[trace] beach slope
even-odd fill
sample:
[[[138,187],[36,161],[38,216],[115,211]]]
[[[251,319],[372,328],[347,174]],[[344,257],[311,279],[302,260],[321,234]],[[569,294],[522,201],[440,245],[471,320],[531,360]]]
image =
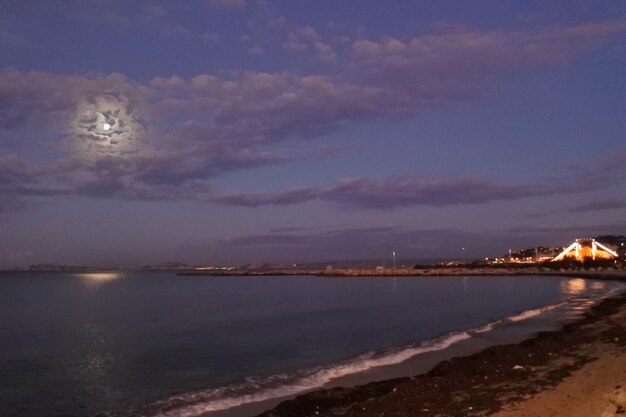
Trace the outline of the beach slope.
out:
[[[284,402],[261,415],[265,417],[346,416],[408,417],[433,416],[443,417],[454,416],[538,417],[543,416],[623,416],[626,412],[626,295],[605,300],[590,310],[583,319],[566,326],[561,331],[541,333],[537,337],[518,344],[495,346],[470,356],[457,358],[443,362],[427,373],[419,376],[376,382],[351,388],[338,388],[315,391]]]

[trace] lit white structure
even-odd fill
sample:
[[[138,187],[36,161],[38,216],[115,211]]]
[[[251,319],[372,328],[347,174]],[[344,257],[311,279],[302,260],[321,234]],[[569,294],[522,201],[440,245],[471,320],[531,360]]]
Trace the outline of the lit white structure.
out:
[[[594,260],[599,259],[611,259],[619,257],[616,252],[604,245],[594,239],[585,238],[587,239],[578,239],[552,260],[553,262],[562,260],[566,258],[572,258],[581,262],[589,258]]]

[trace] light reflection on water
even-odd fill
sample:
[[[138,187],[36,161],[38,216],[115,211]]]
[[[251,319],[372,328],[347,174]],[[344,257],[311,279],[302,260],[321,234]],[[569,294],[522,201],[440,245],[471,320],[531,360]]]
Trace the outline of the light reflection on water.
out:
[[[100,285],[122,278],[123,274],[119,272],[91,272],[87,273],[79,273],[74,275],[79,278],[89,285]]]
[[[117,346],[119,342],[115,328],[106,325],[107,306],[102,303],[110,304],[113,300],[107,300],[103,292],[97,290],[124,277],[124,273],[113,271],[101,271],[72,274],[89,290],[82,293],[82,297],[78,298],[80,307],[80,316],[78,320],[80,324],[80,330],[76,330],[75,337],[73,358],[70,375],[82,392],[80,395],[89,406],[95,410],[103,407],[108,408],[121,399],[123,395],[118,386],[123,379],[118,369],[120,360]]]
[[[562,280],[560,286],[562,293],[570,298],[565,316],[570,319],[574,319],[578,318],[594,304],[602,295],[606,295],[607,284],[602,281],[594,281],[576,278]]]
[[[584,279],[576,278],[574,279],[569,279],[561,282],[561,289],[565,294],[570,295],[579,295],[585,292],[587,285],[586,281]]]
[[[82,342],[77,364],[78,369],[74,376],[87,394],[89,398],[97,398],[101,401],[106,401],[121,397],[121,393],[117,390],[112,382],[114,369],[116,362],[116,358],[114,354],[114,347],[115,341],[105,334],[101,328],[91,320],[87,320],[83,327]]]
[[[594,282],[591,284],[591,288],[595,290],[602,290],[606,287],[605,286],[604,282],[596,281],[598,282]]]

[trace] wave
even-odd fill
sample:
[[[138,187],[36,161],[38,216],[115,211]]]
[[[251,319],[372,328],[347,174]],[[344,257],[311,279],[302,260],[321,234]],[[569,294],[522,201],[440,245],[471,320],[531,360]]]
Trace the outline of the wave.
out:
[[[333,380],[345,376],[366,371],[373,368],[398,364],[423,353],[445,349],[453,344],[471,337],[467,331],[451,333],[442,337],[423,343],[418,346],[410,346],[396,351],[383,353],[368,352],[353,359],[326,367],[319,367],[301,371],[291,374],[274,375],[268,378],[260,378],[252,377],[242,384],[190,393],[173,397],[153,405],[162,409],[155,416],[161,417],[191,417],[211,412],[223,410],[246,404],[295,395],[320,387]],[[181,407],[175,407],[183,404],[188,404]]]
[[[472,329],[468,331],[471,335],[476,334],[485,333],[491,331],[495,328],[500,326],[525,320],[530,318],[539,316],[548,312],[564,306],[568,304],[568,300],[563,302],[534,309],[527,310],[515,315],[507,317],[506,318],[489,323],[487,325]]]
[[[247,404],[296,395],[321,387],[338,378],[366,371],[375,368],[399,364],[411,358],[426,353],[445,349],[456,343],[482,333],[488,332],[500,326],[525,320],[538,316],[566,305],[566,301],[559,303],[525,311],[485,325],[464,331],[453,332],[435,339],[397,349],[380,352],[368,352],[350,360],[323,367],[310,368],[292,373],[279,374],[268,377],[248,377],[244,383],[182,394],[153,403],[149,408],[151,412],[141,414],[157,417],[193,417],[212,412],[224,410]]]

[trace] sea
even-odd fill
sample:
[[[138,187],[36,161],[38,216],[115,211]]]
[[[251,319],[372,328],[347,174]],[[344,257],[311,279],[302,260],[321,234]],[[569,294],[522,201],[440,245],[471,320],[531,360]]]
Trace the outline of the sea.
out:
[[[552,330],[580,316],[592,303],[624,290],[624,282],[548,276],[388,277],[335,278],[310,276],[218,277],[184,277],[171,272],[126,272],[60,273],[0,273],[0,416],[39,417],[133,417],[253,416],[292,396],[323,387],[355,384],[427,370],[440,360],[491,345],[519,341],[539,331]]]

